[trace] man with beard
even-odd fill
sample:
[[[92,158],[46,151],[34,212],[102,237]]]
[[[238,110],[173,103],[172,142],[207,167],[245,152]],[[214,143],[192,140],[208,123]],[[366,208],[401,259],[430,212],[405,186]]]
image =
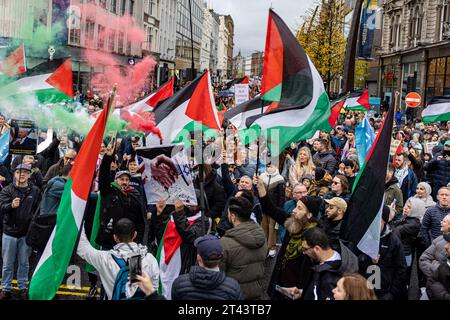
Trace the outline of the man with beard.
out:
[[[285,299],[286,295],[281,294],[274,289],[278,286],[284,288],[281,290],[286,290],[290,288],[296,288],[303,289],[308,282],[311,275],[311,269],[312,265],[310,260],[302,251],[302,233],[307,229],[318,226],[318,219],[319,211],[322,201],[321,197],[312,197],[308,196],[300,198],[295,208],[290,215],[280,208],[276,207],[267,195],[267,192],[261,179],[257,176],[257,188],[263,210],[275,220],[279,224],[284,226],[287,232],[283,240],[272,275],[268,288],[268,293],[271,299]]]
[[[323,226],[324,230],[333,249],[339,244],[339,239],[340,231],[344,215],[347,209],[347,205],[346,201],[339,197],[333,197],[335,198],[323,200],[327,203],[326,211],[325,209],[326,215],[323,220]]]
[[[386,205],[392,205],[395,201],[395,210],[396,214],[401,214],[403,206],[403,197],[402,192],[398,184],[398,179],[394,176],[395,170],[393,165],[389,162],[387,170],[385,181],[385,185],[384,202]]]

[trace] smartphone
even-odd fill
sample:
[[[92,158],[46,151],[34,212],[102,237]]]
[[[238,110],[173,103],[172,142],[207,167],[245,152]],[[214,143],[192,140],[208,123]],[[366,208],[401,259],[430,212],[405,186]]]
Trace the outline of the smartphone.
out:
[[[278,285],[276,285],[275,289],[279,292],[291,299],[294,300],[296,300],[294,295],[290,295],[287,291],[284,290],[284,288]]]
[[[138,281],[136,276],[139,275],[141,275],[142,271],[142,266],[141,255],[137,255],[129,258],[128,263],[129,269],[129,273],[130,279],[132,283]]]

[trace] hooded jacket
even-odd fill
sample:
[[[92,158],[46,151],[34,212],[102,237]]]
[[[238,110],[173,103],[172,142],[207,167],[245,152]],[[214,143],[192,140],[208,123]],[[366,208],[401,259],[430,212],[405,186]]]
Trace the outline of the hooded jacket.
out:
[[[174,282],[172,288],[172,300],[243,300],[244,297],[238,282],[234,279],[226,276],[224,270],[217,271],[209,270],[203,267],[197,266],[193,266],[188,274],[184,274],[178,277]]]
[[[225,271],[226,275],[237,280],[240,285],[246,300],[262,299],[264,294],[264,289],[263,285],[265,268],[264,264],[267,253],[267,247],[266,238],[263,229],[257,224],[251,221],[241,223],[235,227],[226,231],[225,235],[220,240],[223,248],[224,254],[220,264],[220,269]]]
[[[272,174],[267,173],[267,171],[262,174],[261,177],[266,188],[269,196],[277,207],[282,207],[285,200],[285,180],[280,174],[278,170],[277,170]]]
[[[107,251],[97,250],[92,247],[86,237],[84,228],[83,228],[77,250],[77,254],[84,260],[93,266],[98,272],[107,297],[110,300],[112,296],[116,278],[120,269],[118,265],[114,260],[112,256],[123,259],[127,262],[128,258],[135,255],[140,254],[142,258],[142,271],[147,273],[151,280],[154,288],[157,290],[159,286],[159,269],[158,264],[154,256],[148,252],[146,247],[133,242],[128,244],[124,243],[120,243],[114,246],[113,249]],[[130,296],[132,296],[137,288],[137,284],[130,285]]]
[[[60,176],[58,176],[53,178],[48,182],[47,187],[43,195],[42,200],[40,204],[40,215],[56,215],[58,210],[58,209],[65,186],[67,180]]]
[[[376,264],[380,269],[381,280],[381,284],[380,288],[375,288],[375,293],[380,300],[390,300],[400,298],[404,298],[406,291],[406,267],[407,269],[403,246],[396,232],[393,232],[389,225],[386,225],[381,234],[379,252],[379,258]],[[371,258],[364,254],[359,255],[359,269],[361,274],[367,278],[373,275],[373,268],[368,268],[374,264]]]
[[[333,295],[332,290],[335,288],[338,281],[344,273],[351,272],[358,272],[358,258],[339,240],[339,245],[336,251],[340,254],[341,258],[340,260],[329,261],[321,264],[317,264],[313,266],[313,275],[310,282],[305,289],[302,295],[302,300],[333,300]]]
[[[447,258],[445,250],[445,246],[447,243],[443,236],[441,235],[433,241],[431,245],[423,252],[419,259],[419,266],[421,270],[425,275],[428,278],[432,277],[438,268],[441,263],[445,262]]]

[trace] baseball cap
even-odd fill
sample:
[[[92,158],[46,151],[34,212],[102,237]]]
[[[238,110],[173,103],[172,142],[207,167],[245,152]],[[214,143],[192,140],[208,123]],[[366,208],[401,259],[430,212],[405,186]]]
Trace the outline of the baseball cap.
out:
[[[201,256],[203,260],[208,261],[213,261],[220,260],[223,255],[223,248],[221,244],[219,239],[209,234],[198,238],[194,241],[194,245],[197,249],[197,253]]]
[[[31,167],[29,165],[23,164],[18,164],[20,165],[16,166],[15,171],[21,170],[22,171],[30,171],[31,173]]]
[[[122,171],[118,171],[115,175],[115,179],[117,179],[123,175],[127,175],[131,180],[131,173],[130,175],[129,171],[123,170]]]
[[[450,140],[447,140],[444,145],[446,146],[450,146]]]
[[[347,204],[345,200],[341,198],[337,197],[334,197],[330,199],[325,199],[324,201],[329,204],[337,207],[340,209],[345,211],[347,208]]]

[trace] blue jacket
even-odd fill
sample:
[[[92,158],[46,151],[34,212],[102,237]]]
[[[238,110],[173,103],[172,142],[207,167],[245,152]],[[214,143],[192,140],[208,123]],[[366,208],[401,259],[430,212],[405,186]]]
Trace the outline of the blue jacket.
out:
[[[441,222],[446,215],[450,213],[450,207],[442,208],[438,203],[436,206],[428,208],[424,215],[420,232],[420,234],[424,243],[427,247],[430,246],[432,241],[441,235]]]
[[[40,215],[57,214],[58,209],[64,189],[66,182],[66,180],[60,176],[57,176],[51,179],[50,179],[48,183],[41,202],[40,205]]]
[[[403,194],[403,199],[408,199],[413,196],[415,195],[416,189],[418,182],[417,176],[411,168],[408,169],[408,174],[403,181],[401,186],[402,196]]]

